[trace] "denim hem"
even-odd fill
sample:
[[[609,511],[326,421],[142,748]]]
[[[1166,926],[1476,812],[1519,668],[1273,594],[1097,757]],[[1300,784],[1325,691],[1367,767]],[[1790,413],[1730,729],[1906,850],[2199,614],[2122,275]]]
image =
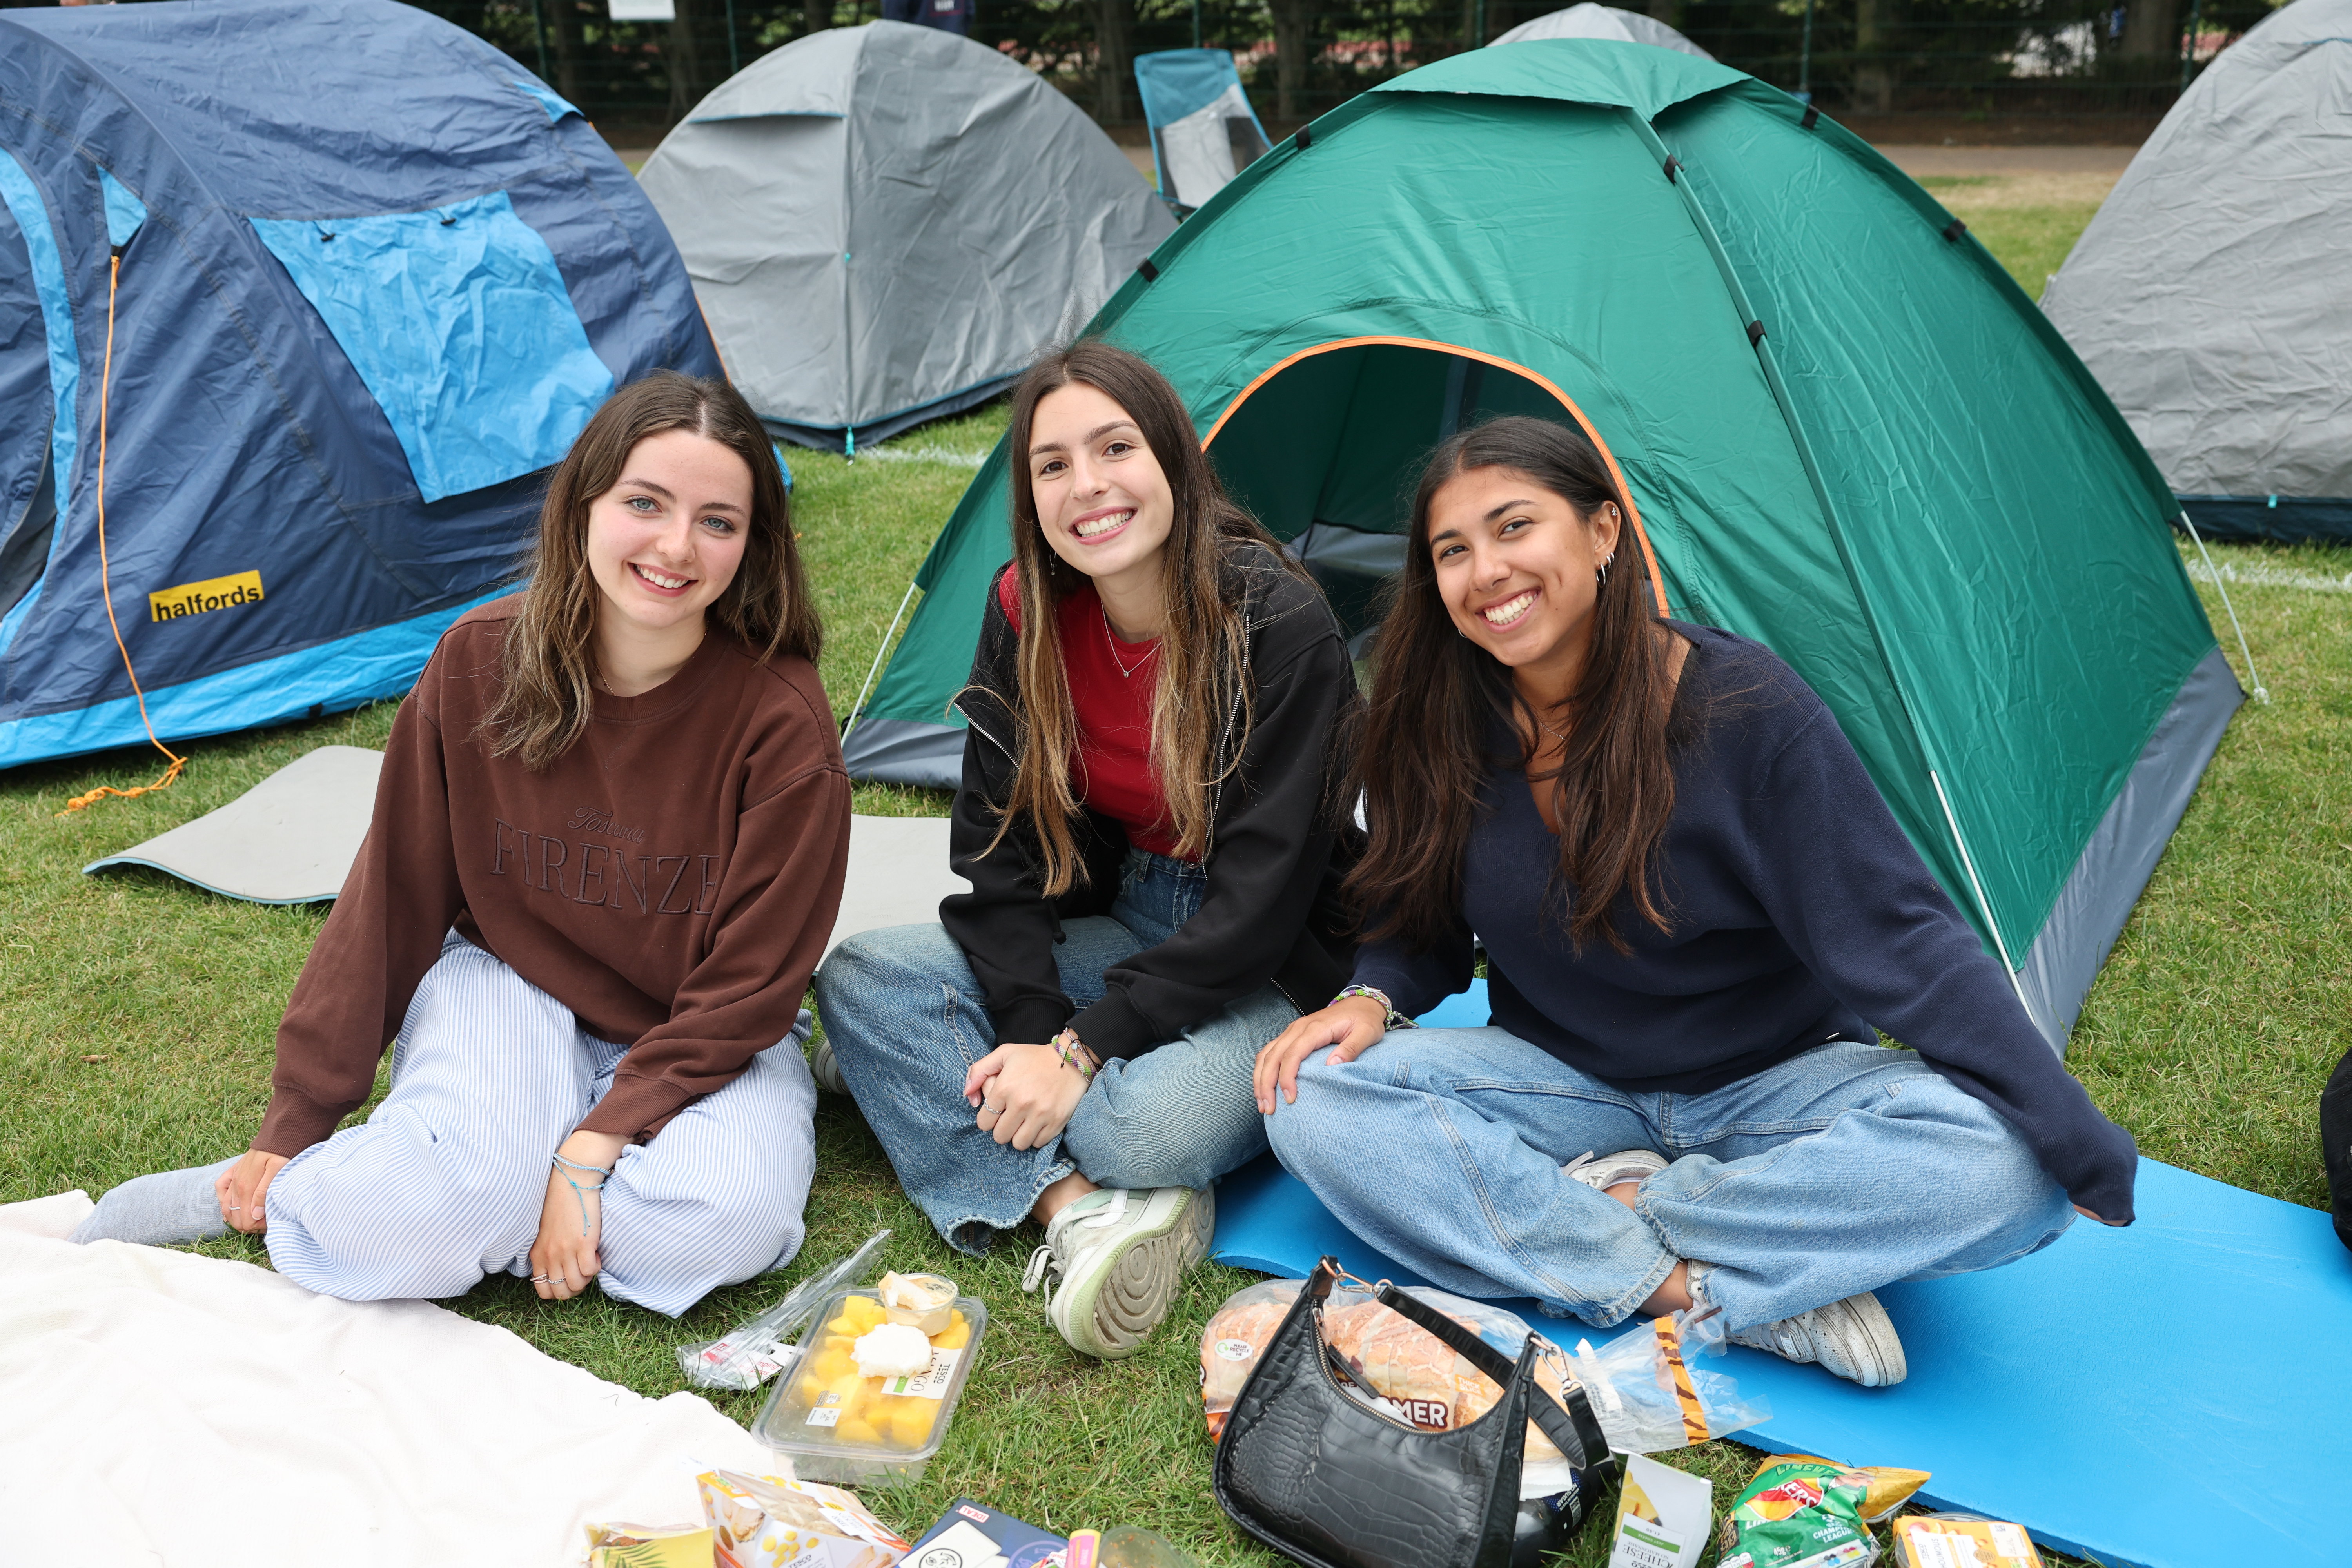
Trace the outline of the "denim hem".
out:
[[[1612,1302],[1590,1314],[1581,1312],[1578,1314],[1594,1327],[1604,1329],[1615,1327],[1638,1311],[1641,1305],[1664,1283],[1680,1259],[1672,1253],[1662,1248],[1660,1263],[1637,1284],[1620,1295]]]
[[[1058,1159],[1034,1184],[1030,1195],[1012,1220],[1002,1222],[985,1215],[967,1215],[950,1223],[933,1222],[941,1238],[955,1251],[975,1258],[984,1258],[998,1235],[1013,1230],[1028,1222],[1038,1199],[1046,1188],[1076,1171],[1074,1163]],[[986,1233],[975,1245],[965,1239],[972,1227],[980,1227]]]

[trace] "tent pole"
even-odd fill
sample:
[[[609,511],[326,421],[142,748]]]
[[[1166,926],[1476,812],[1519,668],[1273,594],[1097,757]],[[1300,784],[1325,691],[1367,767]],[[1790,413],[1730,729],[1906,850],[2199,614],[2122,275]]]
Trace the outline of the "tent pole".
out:
[[[550,79],[545,31],[541,0],[532,0],[532,16],[537,60],[538,75],[543,84]]]
[[[1813,449],[1779,370],[1771,342],[1757,315],[1713,226],[1686,180],[1669,175],[1694,228],[1711,257],[1738,319],[1750,324],[1752,348],[1816,501],[1888,684],[1895,697],[1946,818],[1991,940],[2007,965],[2007,951],[1940,780],[1937,755],[1891,657],[1889,640],[1859,570],[1843,521],[1831,497]],[[1647,119],[1635,109],[1624,106],[1620,112],[1663,165],[1669,163],[1669,151]],[[2035,1016],[2012,968],[2009,973],[2030,1018]]]
[[[2197,546],[2222,601],[2237,637],[2256,700],[2266,706],[2270,700],[2252,662],[2246,638],[2227,592],[2226,584],[2191,519],[2184,509],[2180,514],[2180,520]]]
[[[842,737],[844,745],[862,720],[865,702],[872,688],[881,664],[891,645],[891,640],[918,584],[910,580],[909,586],[878,647],[877,654],[853,706],[848,723]]]
[[[1968,874],[1975,898],[2001,963],[2028,1016],[2039,1029],[2043,1026],[2025,995],[2016,965],[2012,963],[1938,773],[1931,767],[1929,775],[1951,834]]]
[[[1800,77],[1797,96],[1810,104],[1811,96],[1810,86],[1810,57],[1813,33],[1814,13],[1814,0],[1806,0],[1801,50]]]
[[[730,76],[740,72],[738,31],[734,0],[726,0],[725,16],[728,37]],[[534,0],[535,6],[539,0]]]

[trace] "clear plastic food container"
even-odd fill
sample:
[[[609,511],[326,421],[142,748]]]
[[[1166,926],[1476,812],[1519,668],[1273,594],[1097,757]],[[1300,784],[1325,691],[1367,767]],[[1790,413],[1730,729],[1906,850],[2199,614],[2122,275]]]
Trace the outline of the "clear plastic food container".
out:
[[[941,1445],[981,1345],[988,1317],[986,1306],[975,1297],[957,1296],[948,1329],[929,1338],[933,1353],[928,1372],[899,1378],[860,1377],[849,1352],[855,1341],[887,1320],[878,1293],[874,1289],[853,1289],[833,1296],[803,1337],[803,1354],[782,1374],[752,1429],[754,1436],[791,1461],[798,1479],[846,1485],[896,1486],[918,1480]]]

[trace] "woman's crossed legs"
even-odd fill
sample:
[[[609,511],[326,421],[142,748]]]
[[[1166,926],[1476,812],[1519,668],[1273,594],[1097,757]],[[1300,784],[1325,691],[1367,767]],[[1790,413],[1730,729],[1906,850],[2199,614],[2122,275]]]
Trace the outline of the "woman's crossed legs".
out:
[[[1612,1088],[1500,1029],[1392,1031],[1353,1063],[1328,1067],[1318,1055],[1300,1069],[1297,1101],[1278,1105],[1267,1126],[1276,1155],[1357,1235],[1441,1287],[1471,1297],[1535,1296],[1547,1309],[1609,1328],[1635,1311],[1685,1259],[1695,1298],[1723,1309],[1734,1332],[1782,1321],[1891,1282],[1993,1268],[2048,1245],[2073,1220],[2067,1199],[2006,1122],[1911,1053],[1834,1040],[1760,1074],[1706,1094],[1632,1094]],[[1561,1173],[1581,1154],[1653,1149],[1672,1163],[1644,1180],[1631,1207]]]

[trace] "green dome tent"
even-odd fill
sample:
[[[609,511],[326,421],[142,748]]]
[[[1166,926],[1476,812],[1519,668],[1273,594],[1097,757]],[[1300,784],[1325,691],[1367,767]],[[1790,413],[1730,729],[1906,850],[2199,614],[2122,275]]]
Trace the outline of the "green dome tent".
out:
[[[1829,703],[1916,847],[2007,967],[2056,1049],[2242,695],[2186,577],[2168,526],[2176,506],[2162,477],[2074,355],[1964,226],[1865,144],[1782,93],[1721,65],[1634,44],[1551,39],[1462,54],[1364,93],[1253,164],[1169,238],[1107,304],[1090,329],[1150,358],[1173,379],[1225,480],[1325,581],[1344,615],[1361,615],[1376,578],[1401,561],[1408,483],[1418,458],[1460,422],[1503,411],[1580,422],[1622,476],[1663,609],[1759,638],[1791,662]],[[854,773],[904,782],[952,784],[963,731],[949,703],[967,676],[990,574],[1009,555],[1001,444],[952,516],[916,579],[925,597],[845,741]]]

